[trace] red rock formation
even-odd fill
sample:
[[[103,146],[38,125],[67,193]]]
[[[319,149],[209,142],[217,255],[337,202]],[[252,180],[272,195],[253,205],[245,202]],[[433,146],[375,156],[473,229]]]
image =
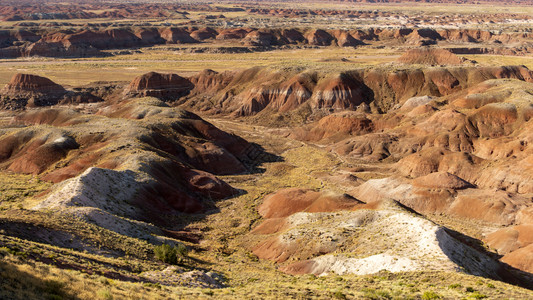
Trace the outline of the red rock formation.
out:
[[[261,216],[266,219],[287,217],[297,212],[328,212],[340,210],[348,210],[363,203],[347,195],[330,195],[320,192],[293,188],[291,189],[281,190],[273,194],[266,196],[262,204],[258,207],[258,211]]]
[[[10,109],[18,109],[27,106],[41,106],[54,105],[66,94],[66,90],[61,86],[44,77],[28,74],[19,74],[14,75],[9,83],[0,91],[0,95],[3,98],[0,107]]]
[[[239,39],[241,39],[245,37],[250,31],[251,30],[242,29],[238,28],[240,29],[228,29],[220,31],[218,35],[216,37],[217,40]]]
[[[135,36],[137,36],[143,44],[148,45],[157,44],[161,44],[165,42],[165,41],[161,36],[158,30],[154,28],[141,28],[134,31]]]
[[[391,72],[385,69],[357,70],[335,74],[322,73],[310,70],[299,73],[293,70],[278,72],[265,68],[254,68],[238,72],[219,74],[211,73],[192,77],[190,81],[205,80],[202,86],[193,90],[191,98],[182,101],[185,106],[213,113],[232,113],[240,116],[256,114],[264,110],[279,112],[289,112],[308,102],[313,111],[329,112],[330,109],[336,110],[355,109],[360,106],[367,110],[371,107],[376,112],[386,112],[412,98],[419,96],[440,96],[449,95],[480,83],[488,79],[501,78],[514,78],[526,81],[533,81],[531,73],[526,67],[517,66],[509,67],[469,67],[417,69],[408,68]],[[206,86],[207,82],[214,82]]]
[[[291,188],[278,191],[265,197],[263,202],[258,208],[258,212],[265,220],[251,232],[254,234],[270,234],[283,232],[287,223],[287,217],[299,212],[306,212],[310,213],[323,212],[331,212],[343,210],[353,210],[371,207],[350,196],[295,188]],[[303,250],[301,246],[297,243],[285,243],[281,242],[278,236],[272,236],[254,246],[252,250],[254,254],[263,259],[268,259],[279,263],[285,261],[293,256],[308,256],[327,253],[335,250],[335,245],[329,245],[329,247],[313,247]]]
[[[409,50],[401,56],[398,60],[399,62],[411,64],[417,64],[440,65],[458,65],[463,63],[462,59],[457,56],[449,51],[444,49],[428,48],[424,48],[420,49],[413,49]]]
[[[143,218],[150,217],[157,221],[161,212],[181,211],[193,213],[203,211],[206,207],[202,199],[218,200],[239,193],[225,182],[217,178],[207,171],[223,174],[241,173],[247,170],[238,158],[245,158],[249,146],[247,142],[235,136],[222,131],[193,114],[169,107],[162,102],[153,100],[125,100],[105,109],[99,116],[89,116],[74,112],[55,109],[43,110],[34,110],[20,114],[14,121],[15,125],[25,125],[45,124],[54,125],[35,130],[22,127],[11,134],[0,138],[0,168],[18,172],[35,174],[46,180],[57,182],[79,175],[90,167],[121,168],[132,168],[128,161],[128,156],[137,153],[143,153],[143,164],[132,166],[137,173],[137,168],[152,178],[139,184],[139,192],[132,202],[146,213]],[[115,117],[123,118],[134,114],[132,110],[141,110],[145,111],[142,124],[135,120],[122,119],[116,122]],[[94,122],[101,124],[105,122],[112,124],[97,133],[93,131]]]
[[[342,73],[333,77],[326,78],[318,83],[312,98],[312,107],[316,109],[329,108],[342,110],[343,109],[354,109],[361,104],[370,100],[370,94],[368,88],[360,80],[349,75],[349,74]]]
[[[190,36],[190,35],[187,31],[181,28],[167,28],[160,31],[161,37],[162,38],[167,42],[165,43],[174,44],[190,43],[194,43],[199,42]]]
[[[281,112],[286,112],[295,109],[308,100],[312,94],[312,89],[315,81],[313,73],[302,73],[291,78],[287,81],[281,84],[279,91],[271,100],[271,107]]]
[[[299,30],[291,29],[283,29],[280,34],[280,40],[281,40],[286,43],[291,44],[306,43],[307,41],[303,35],[303,34],[298,31]]]
[[[49,79],[44,77],[39,76],[30,74],[24,74],[18,73],[13,76],[10,81],[0,92],[2,95],[17,96],[21,95],[44,94],[52,96],[59,96],[65,94],[65,89],[61,86],[55,83]]]
[[[447,172],[436,172],[425,176],[418,177],[413,181],[413,185],[426,188],[440,188],[457,190],[462,189],[474,187],[473,185],[455,175],[451,174]]]
[[[27,57],[33,56],[54,57],[78,57],[101,56],[102,52],[90,45],[74,45],[69,42],[71,41],[64,40],[66,41],[55,42],[51,42],[39,41],[28,46],[20,50],[20,56]]]
[[[362,41],[357,39],[353,37],[350,33],[343,30],[339,30],[333,33],[336,39],[336,44],[341,47],[353,47],[358,46],[365,45]]]
[[[367,118],[364,114],[358,113],[343,112],[330,115],[323,118],[317,122],[303,127],[292,130],[290,136],[296,139],[306,141],[319,141],[323,142],[328,141],[338,141],[354,135],[359,135],[369,133],[373,131],[374,125],[371,120]]]
[[[255,46],[281,46],[289,44],[306,44],[318,46],[328,46],[333,45],[349,47],[363,45],[365,41],[379,41],[393,45],[407,43],[418,45],[430,45],[440,41],[445,40],[451,43],[492,42],[492,45],[461,47],[453,47],[449,50],[455,53],[485,53],[515,55],[523,55],[528,53],[531,48],[527,42],[533,37],[527,33],[512,33],[494,34],[489,31],[465,29],[450,29],[436,30],[428,28],[411,29],[407,28],[395,29],[370,28],[347,31],[343,30],[332,30],[314,29],[306,32],[300,29],[284,29],[262,28],[257,29],[241,28],[224,29],[188,27],[160,29],[159,28],[134,27],[130,28],[111,29],[99,30],[75,29],[66,31],[33,30],[13,30],[0,32],[0,55],[7,57],[34,56],[49,56],[53,57],[74,56],[95,56],[107,54],[97,50],[104,49],[114,49],[168,43],[196,43],[200,41],[208,41],[215,38],[220,40],[235,39],[246,45]],[[509,46],[509,43],[521,43]]]
[[[429,41],[434,43],[435,41],[444,39],[435,31],[436,30],[425,28],[420,28],[422,29],[417,29],[413,30],[410,34],[406,36],[407,41],[411,43],[417,44],[424,41]]]
[[[253,46],[270,46],[276,43],[276,41],[275,37],[271,33],[263,31],[251,31],[251,32],[247,34],[244,38],[242,42],[244,45]]]
[[[490,103],[478,109],[471,114],[468,119],[471,124],[475,127],[473,133],[482,137],[494,138],[511,134],[515,128],[515,123],[518,119],[518,113],[515,105],[508,103]]]
[[[203,28],[201,29],[195,30],[191,32],[190,36],[194,39],[201,41],[209,39],[214,39],[218,35],[217,31],[211,28]]]
[[[190,80],[194,85],[196,90],[197,89],[201,91],[208,89],[212,89],[213,91],[217,91],[226,86],[232,79],[233,73],[229,72],[225,73],[219,73],[215,71],[209,69],[205,69],[199,73],[195,76],[191,77]]]
[[[334,39],[329,33],[323,30],[319,29],[314,29],[316,30],[312,30],[305,35],[306,39],[307,39],[309,44],[312,45],[323,46],[327,46],[331,45],[331,44]]]
[[[261,86],[253,88],[242,96],[242,104],[236,114],[241,116],[252,115],[261,111],[267,107],[271,107],[282,112],[291,110],[306,102],[312,95],[311,91],[313,83],[313,75],[303,73],[291,78],[286,81],[279,82],[280,78],[274,74],[270,81],[266,80]]]
[[[176,100],[180,97],[188,93],[193,87],[192,83],[188,80],[176,74],[164,74],[153,72],[152,72],[136,77],[123,92],[124,97],[152,96],[163,99],[172,99]]]

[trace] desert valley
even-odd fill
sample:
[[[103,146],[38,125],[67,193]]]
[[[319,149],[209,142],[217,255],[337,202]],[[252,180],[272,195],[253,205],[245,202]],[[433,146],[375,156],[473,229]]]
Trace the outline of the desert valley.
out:
[[[0,299],[508,299],[533,299],[533,2],[528,0],[490,1],[447,0],[341,1],[52,1],[1,1],[0,6]]]

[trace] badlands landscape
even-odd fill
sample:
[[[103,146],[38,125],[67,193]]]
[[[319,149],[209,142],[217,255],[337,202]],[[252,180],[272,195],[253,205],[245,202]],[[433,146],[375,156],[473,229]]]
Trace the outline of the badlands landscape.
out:
[[[440,1],[174,1],[21,1],[0,2],[0,299],[506,299],[533,299],[533,1],[491,1],[444,0]]]

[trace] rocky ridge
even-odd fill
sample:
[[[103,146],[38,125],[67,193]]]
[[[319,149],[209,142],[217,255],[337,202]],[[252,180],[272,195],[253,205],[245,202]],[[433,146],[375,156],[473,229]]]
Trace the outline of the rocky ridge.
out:
[[[88,57],[110,55],[102,50],[142,47],[165,44],[210,44],[217,45],[226,41],[237,42],[246,47],[267,49],[290,46],[319,47],[329,46],[348,47],[357,47],[375,43],[385,43],[394,46],[408,45],[421,46],[440,44],[458,44],[464,47],[452,47],[448,50],[457,53],[484,52],[504,53],[511,55],[524,54],[531,46],[531,33],[496,33],[489,30],[458,29],[410,28],[385,29],[381,28],[363,28],[355,30],[330,30],[306,28],[275,29],[267,28],[229,28],[187,26],[189,27],[141,27],[102,29],[83,28],[68,31],[54,30],[46,30],[16,29],[0,31],[0,36],[4,37],[4,41],[0,46],[0,55],[7,58],[39,56],[48,57]],[[479,47],[480,43],[493,43],[489,46]]]

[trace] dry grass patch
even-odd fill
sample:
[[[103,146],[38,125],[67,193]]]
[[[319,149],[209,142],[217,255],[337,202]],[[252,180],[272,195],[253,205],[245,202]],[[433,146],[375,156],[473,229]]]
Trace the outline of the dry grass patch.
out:
[[[47,190],[52,184],[48,182],[42,181],[35,175],[20,174],[4,171],[0,171],[0,209],[9,209],[26,207],[26,203],[31,202],[31,197],[35,196]]]

